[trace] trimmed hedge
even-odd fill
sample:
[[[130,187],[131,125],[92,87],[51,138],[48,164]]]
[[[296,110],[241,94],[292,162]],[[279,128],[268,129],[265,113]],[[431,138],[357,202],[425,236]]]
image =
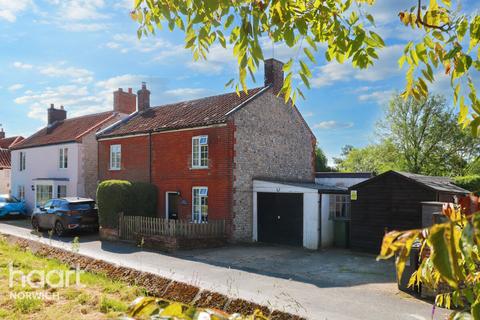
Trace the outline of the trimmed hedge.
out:
[[[476,193],[480,192],[480,175],[468,175],[470,176],[465,176],[455,177],[454,179],[454,183],[459,186],[472,192]]]
[[[118,215],[122,212],[126,215],[151,216],[156,216],[157,202],[157,187],[151,184],[140,182],[132,182],[124,180],[107,180],[100,183],[97,190],[97,201],[99,212],[99,222],[102,227],[114,228],[118,227]]]

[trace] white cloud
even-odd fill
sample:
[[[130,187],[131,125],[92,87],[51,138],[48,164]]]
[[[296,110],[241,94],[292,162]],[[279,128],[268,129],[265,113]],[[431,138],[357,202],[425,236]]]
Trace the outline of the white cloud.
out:
[[[107,7],[104,0],[49,0],[49,2],[57,7],[57,11],[55,15],[49,18],[49,20],[66,30],[71,31],[96,31],[108,28],[109,24],[104,22],[110,18],[108,14],[101,12]]]
[[[18,14],[26,10],[31,6],[32,6],[32,1],[30,0],[0,0],[0,20],[5,20],[8,22],[15,22]]]
[[[358,99],[363,102],[372,101],[376,102],[379,105],[384,106],[382,105],[387,105],[392,97],[395,93],[395,91],[393,90],[378,90],[380,91],[367,92],[369,93],[364,93],[358,96]]]
[[[13,65],[15,68],[22,69],[32,69],[33,67],[33,65],[24,63],[17,61],[13,63]]]
[[[9,92],[10,91],[16,91],[23,88],[25,86],[22,84],[14,84],[8,87]]]
[[[185,55],[188,51],[184,49],[184,44],[175,44],[157,36],[154,36],[147,38],[138,39],[136,35],[126,34],[115,34],[111,40],[104,45],[108,48],[120,51],[122,53],[136,52],[147,53],[154,52],[154,60],[159,61],[169,57],[175,57],[177,58],[182,55]]]
[[[335,61],[330,62],[322,66],[316,68],[316,73],[311,81],[312,86],[317,88],[332,85],[338,82],[347,82],[355,79],[373,82],[386,79],[397,75],[402,72],[398,67],[398,59],[402,53],[403,45],[391,45],[378,51],[379,59],[374,61],[374,66],[372,66],[367,69],[356,69],[348,62],[341,64]]]
[[[313,128],[322,130],[326,130],[331,129],[329,130],[340,129],[345,129],[353,127],[355,125],[351,122],[339,122],[334,120],[331,120],[327,121],[323,121],[314,125],[313,124]]]
[[[61,62],[56,65],[48,65],[40,66],[37,68],[40,73],[49,77],[60,78],[69,78],[71,82],[79,84],[87,84],[93,81],[93,72],[89,70],[83,68],[79,68],[70,66],[67,66],[65,62]]]
[[[180,100],[189,100],[207,96],[210,91],[210,90],[203,88],[178,88],[174,89],[166,90],[165,93],[166,95],[171,96]]]
[[[304,112],[306,113],[302,113],[304,117],[313,117],[314,115],[314,113],[312,112]]]

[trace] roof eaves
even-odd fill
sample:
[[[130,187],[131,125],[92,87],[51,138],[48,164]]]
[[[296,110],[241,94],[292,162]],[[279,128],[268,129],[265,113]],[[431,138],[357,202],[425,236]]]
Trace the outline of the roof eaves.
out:
[[[63,144],[74,143],[79,143],[78,140],[67,140],[65,141],[60,141],[48,143],[32,145],[28,145],[16,147],[12,147],[11,150],[19,150],[35,148],[47,146]]]

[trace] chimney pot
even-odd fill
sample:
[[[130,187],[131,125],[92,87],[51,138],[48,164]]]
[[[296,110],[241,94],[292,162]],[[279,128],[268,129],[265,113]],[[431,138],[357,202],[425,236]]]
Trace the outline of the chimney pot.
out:
[[[52,109],[54,109],[54,104],[52,102],[50,105],[51,110]]]
[[[4,139],[5,137],[5,133],[3,128],[0,128],[0,139]]]
[[[132,88],[128,88],[128,93],[132,94],[130,93],[132,93]]]
[[[150,108],[150,91],[147,89],[146,82],[142,82],[142,88],[137,93],[138,101],[137,105],[138,107],[138,111],[143,111],[149,108]]]

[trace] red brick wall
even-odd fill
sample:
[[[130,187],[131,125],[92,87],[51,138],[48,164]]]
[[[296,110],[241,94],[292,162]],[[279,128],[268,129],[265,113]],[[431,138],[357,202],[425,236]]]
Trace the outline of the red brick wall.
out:
[[[153,134],[152,139],[153,151],[152,156],[153,162],[152,181],[159,188],[158,209],[159,216],[165,217],[166,191],[180,191],[180,197],[186,200],[188,204],[179,206],[179,214],[181,219],[192,219],[192,188],[196,186],[204,186],[208,188],[209,219],[225,219],[230,220],[232,195],[233,163],[233,123],[226,126]],[[199,135],[208,135],[209,169],[191,169],[192,137]]]
[[[98,157],[99,161],[99,181],[114,179],[149,182],[149,136],[137,136],[111,140],[100,140],[98,149],[99,155]],[[110,146],[113,144],[121,144],[122,159],[121,166],[122,170],[109,170],[110,162]]]
[[[232,122],[225,126],[159,133],[151,135],[152,151],[152,181],[158,188],[158,217],[165,217],[166,207],[166,191],[180,191],[180,197],[186,200],[187,205],[179,205],[179,215],[181,219],[192,219],[192,188],[198,186],[208,187],[209,219],[224,219],[231,220],[233,172],[233,136],[234,126]],[[99,141],[99,174],[100,180],[115,179],[123,179],[133,181],[149,181],[149,135],[119,139]],[[199,135],[208,135],[209,157],[209,169],[191,169],[192,145],[192,137]],[[111,144],[122,144],[122,170],[116,171],[109,171],[109,153]]]

